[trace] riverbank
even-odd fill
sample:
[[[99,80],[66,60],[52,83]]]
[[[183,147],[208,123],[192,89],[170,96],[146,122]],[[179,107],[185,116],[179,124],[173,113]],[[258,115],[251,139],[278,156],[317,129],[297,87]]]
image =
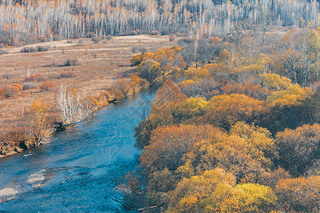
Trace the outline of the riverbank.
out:
[[[122,200],[122,194],[116,190],[126,174],[136,169],[137,161],[140,151],[135,148],[134,128],[149,114],[151,104],[155,93],[141,92],[109,106],[97,112],[97,114],[84,123],[80,123],[72,128],[56,133],[52,142],[43,145],[36,149],[31,149],[13,156],[0,160],[0,168],[2,172],[0,179],[0,189],[10,188],[16,190],[15,199],[9,200],[0,204],[0,211],[18,212],[23,209],[32,212],[70,211],[75,212],[84,211],[93,212],[126,212],[119,203],[113,200]]]
[[[11,94],[4,94],[0,99],[0,147],[1,153],[0,157],[11,155],[22,151],[19,142],[19,137],[22,133],[23,122],[21,118],[28,107],[38,98],[49,107],[48,112],[52,115],[56,115],[57,111],[57,105],[56,96],[58,88],[61,84],[76,89],[81,95],[81,97],[97,97],[109,90],[122,78],[126,81],[130,81],[130,77],[134,72],[134,67],[131,67],[131,61],[132,56],[146,50],[155,50],[161,47],[170,46],[175,42],[169,40],[169,36],[153,36],[142,35],[136,36],[113,37],[105,40],[83,39],[57,41],[37,44],[19,48],[12,48],[7,50],[9,54],[0,56],[0,80],[1,88],[13,93]],[[50,50],[45,52],[25,53],[21,53],[22,48],[35,48],[39,46],[51,46]],[[100,107],[106,105],[106,101],[113,102],[112,98],[109,100],[101,100]]]

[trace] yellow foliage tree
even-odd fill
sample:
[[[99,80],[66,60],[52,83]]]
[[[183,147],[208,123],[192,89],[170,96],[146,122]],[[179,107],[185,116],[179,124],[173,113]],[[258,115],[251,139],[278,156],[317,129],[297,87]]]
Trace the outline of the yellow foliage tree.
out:
[[[197,97],[191,97],[189,98],[177,105],[177,106],[174,110],[174,117],[179,120],[176,122],[180,122],[184,120],[187,120],[196,116],[201,116],[204,114],[205,110],[206,107],[208,103],[206,99],[207,98],[201,97],[203,98]]]
[[[237,121],[246,121],[250,122],[254,121],[255,117],[264,111],[263,102],[245,95],[239,94],[233,94],[229,95],[223,94],[225,95],[220,95],[212,97],[209,101],[209,104],[207,105],[205,118],[206,118],[208,122],[223,127],[227,129]]]
[[[284,90],[277,91],[272,93],[272,95],[268,97],[267,102],[268,107],[277,107],[292,106],[296,106],[301,104],[304,99],[305,101],[305,99],[313,94],[312,89],[308,87],[302,88],[299,84],[295,84]]]
[[[291,81],[291,80],[285,77],[281,76],[277,74],[272,74],[266,74],[262,75],[263,81],[263,85],[269,90],[276,91],[283,90],[287,89],[292,86]]]
[[[38,98],[33,102],[32,106],[26,109],[25,112],[25,118],[27,122],[26,131],[26,140],[25,144],[29,149],[29,147],[38,146],[46,139],[49,135],[49,131],[48,130],[49,126],[47,110],[48,109],[46,105]]]
[[[240,122],[238,122],[234,125],[233,125],[229,132],[230,134],[238,136],[246,141],[246,143],[250,145],[250,153],[253,158],[259,160],[265,168],[271,167],[272,165],[272,160],[273,160],[278,157],[276,144],[271,134],[267,129],[252,125],[250,125]]]
[[[244,184],[236,185],[235,178],[232,174],[225,172],[223,169],[217,168],[214,170],[207,170],[201,175],[192,177],[188,179],[183,179],[177,186],[173,192],[171,202],[170,201],[168,212],[172,213],[189,212],[236,212],[240,213],[245,212],[259,212],[257,213],[269,212],[275,208],[275,203],[277,199],[275,195],[269,187],[256,184]]]

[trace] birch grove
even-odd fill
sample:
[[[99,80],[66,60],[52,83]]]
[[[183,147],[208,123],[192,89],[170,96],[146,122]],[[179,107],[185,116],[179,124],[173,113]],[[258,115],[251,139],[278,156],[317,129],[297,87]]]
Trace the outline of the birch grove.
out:
[[[195,32],[208,35],[230,33],[234,23],[240,21],[244,20],[251,25],[261,24],[264,20],[265,14],[267,14],[270,20],[269,25],[294,26],[298,27],[304,23],[312,24],[315,29],[318,25],[319,11],[319,3],[316,1],[299,0],[295,1],[287,0],[263,0],[259,1],[247,0],[223,1],[219,2],[208,0],[191,0],[177,1],[165,0],[161,1],[151,0],[83,0],[79,1],[65,0],[49,1],[45,0],[35,1],[23,0],[19,1],[7,0],[0,0],[0,29],[10,32],[13,43],[18,41],[21,36],[17,32],[30,34],[35,37],[42,36],[49,38],[53,35],[58,39],[69,39],[82,37],[86,37],[90,33],[95,33],[97,37],[101,38],[107,35],[122,35],[146,33],[157,30],[164,34]]]
[[[84,100],[81,99],[81,96],[77,90],[73,89],[68,89],[64,86],[61,85],[58,90],[57,99],[59,111],[60,116],[62,120],[61,124],[64,126],[68,126],[79,122],[85,120],[88,116],[92,114],[93,110],[93,107],[90,101]]]

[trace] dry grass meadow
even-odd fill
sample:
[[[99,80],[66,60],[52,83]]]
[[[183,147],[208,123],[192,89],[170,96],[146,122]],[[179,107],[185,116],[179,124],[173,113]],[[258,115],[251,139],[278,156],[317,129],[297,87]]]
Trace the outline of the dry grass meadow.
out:
[[[131,65],[130,60],[134,53],[133,48],[143,47],[149,50],[155,50],[161,47],[172,46],[175,42],[169,40],[169,36],[153,36],[142,35],[138,36],[134,36],[114,37],[110,40],[106,39],[94,41],[91,38],[83,39],[56,41],[37,44],[26,46],[28,47],[47,46],[52,47],[46,52],[20,53],[23,47],[6,48],[7,54],[0,55],[0,88],[10,87],[17,84],[21,85],[25,88],[18,91],[11,97],[0,97],[0,141],[5,140],[4,135],[9,131],[14,130],[26,107],[32,106],[33,101],[39,98],[53,109],[56,104],[56,99],[57,87],[61,84],[78,89],[83,96],[96,95],[102,91],[111,87],[119,77],[126,77],[126,73],[134,69]],[[72,66],[64,66],[68,60],[72,62],[76,59],[76,64]]]

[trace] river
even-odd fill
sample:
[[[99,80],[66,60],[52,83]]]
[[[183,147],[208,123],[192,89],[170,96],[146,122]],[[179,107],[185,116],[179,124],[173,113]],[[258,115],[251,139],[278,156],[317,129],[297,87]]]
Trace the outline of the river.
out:
[[[91,119],[84,123],[80,123],[72,128],[55,134],[52,141],[37,148],[20,153],[0,160],[0,191],[9,190],[14,191],[15,198],[0,204],[0,212],[126,212],[119,203],[115,202],[114,199],[121,200],[121,194],[116,190],[116,186],[120,183],[126,173],[134,170],[138,164],[139,151],[135,147],[134,129],[142,119],[145,119],[149,112],[155,93],[141,93],[109,106],[101,110]]]

